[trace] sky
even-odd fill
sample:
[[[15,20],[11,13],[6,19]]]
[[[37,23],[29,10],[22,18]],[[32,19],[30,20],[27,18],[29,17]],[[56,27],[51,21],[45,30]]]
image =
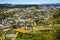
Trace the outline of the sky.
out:
[[[9,4],[45,4],[56,3],[60,3],[60,0],[0,0],[0,4],[8,3]]]

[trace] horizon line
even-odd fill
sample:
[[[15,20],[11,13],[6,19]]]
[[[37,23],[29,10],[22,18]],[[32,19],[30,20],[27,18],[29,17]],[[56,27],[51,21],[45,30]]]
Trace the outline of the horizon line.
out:
[[[16,3],[0,3],[1,4],[18,4]],[[42,4],[58,4],[56,3],[39,3]],[[26,4],[30,5],[31,4],[25,3]],[[37,5],[36,3],[35,5]],[[22,3],[21,2],[21,4],[22,4]]]

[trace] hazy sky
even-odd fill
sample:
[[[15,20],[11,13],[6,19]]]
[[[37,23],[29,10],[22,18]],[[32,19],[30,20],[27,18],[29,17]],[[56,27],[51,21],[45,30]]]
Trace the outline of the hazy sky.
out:
[[[6,3],[15,4],[40,4],[49,3],[47,4],[52,3],[60,3],[60,0],[0,0],[0,4]]]

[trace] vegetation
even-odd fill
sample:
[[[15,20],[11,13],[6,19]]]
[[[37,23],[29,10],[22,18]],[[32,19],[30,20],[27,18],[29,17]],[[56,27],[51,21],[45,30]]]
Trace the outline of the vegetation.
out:
[[[5,8],[0,10],[1,11],[0,14],[1,12],[0,17],[0,39],[3,38],[1,39],[7,40],[11,40],[12,38],[11,39],[12,36],[8,38],[8,37],[5,36],[10,34],[15,34],[18,36],[16,38],[14,37],[16,40],[60,40],[60,9],[55,7],[41,7],[35,6],[29,7],[23,6],[25,7],[20,8],[22,7],[18,8],[12,8],[14,9],[10,8],[5,9]],[[12,10],[12,11],[11,12],[11,10]],[[6,31],[6,29],[7,29],[7,30]],[[15,36],[16,35],[14,35],[14,36]],[[5,37],[5,38],[4,39],[4,37]]]

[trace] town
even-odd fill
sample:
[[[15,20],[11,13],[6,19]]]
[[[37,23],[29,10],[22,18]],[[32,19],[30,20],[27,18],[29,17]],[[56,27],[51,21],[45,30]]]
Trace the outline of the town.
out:
[[[50,7],[46,6],[32,6],[30,7],[15,8],[1,8],[0,11],[0,40],[59,40],[60,38],[59,39],[60,36],[59,31],[60,33],[59,29],[60,31],[60,6],[48,6]],[[56,36],[57,37],[54,36],[55,34]],[[57,33],[58,33],[58,34],[57,35]]]

